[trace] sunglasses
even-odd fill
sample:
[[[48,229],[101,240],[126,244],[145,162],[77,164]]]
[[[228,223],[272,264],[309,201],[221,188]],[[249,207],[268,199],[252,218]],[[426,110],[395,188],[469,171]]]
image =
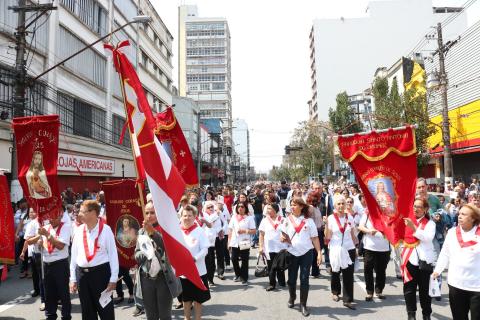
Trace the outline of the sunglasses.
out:
[[[205,208],[210,209],[214,208],[214,206],[208,206]]]
[[[239,208],[245,208],[245,206],[241,205],[236,206]]]

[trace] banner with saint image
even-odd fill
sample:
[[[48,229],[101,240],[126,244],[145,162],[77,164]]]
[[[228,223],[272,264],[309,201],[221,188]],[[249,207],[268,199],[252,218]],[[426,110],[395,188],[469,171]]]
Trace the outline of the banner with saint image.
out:
[[[38,116],[14,118],[12,125],[15,136],[18,171],[18,178],[23,190],[24,196],[30,207],[37,211],[39,219],[43,221],[62,214],[61,207],[61,197],[58,189],[57,172],[58,151],[59,143],[59,128],[60,124],[58,115],[48,115],[46,116]]]
[[[143,213],[138,189],[136,185],[136,181],[131,179],[124,179],[122,180],[113,180],[102,182],[102,188],[105,194],[106,212],[107,223],[114,232],[116,241],[120,266],[126,268],[132,268],[136,263],[134,256],[134,252],[139,229],[142,227],[143,219]]]
[[[395,245],[400,241],[411,243],[416,242],[412,235],[405,227],[404,218],[413,217],[413,204],[415,196],[417,175],[416,148],[414,128],[409,126],[378,132],[361,133],[352,135],[338,136],[338,144],[342,158],[349,164],[355,173],[357,181],[366,199],[370,219],[376,230],[381,231],[390,242]]]

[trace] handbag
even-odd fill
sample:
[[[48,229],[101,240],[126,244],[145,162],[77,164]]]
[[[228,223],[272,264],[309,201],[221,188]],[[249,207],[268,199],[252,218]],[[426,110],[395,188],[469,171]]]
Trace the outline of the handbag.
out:
[[[266,255],[262,254],[258,256],[254,274],[256,278],[257,277],[265,277],[269,274],[267,265],[266,261],[265,256]],[[264,261],[263,262],[263,265],[260,265],[260,260]]]
[[[424,260],[421,260],[419,257],[418,252],[415,246],[415,249],[417,253],[419,269],[423,271],[429,272],[432,273],[434,268],[433,269],[433,265],[428,263]]]
[[[247,240],[243,240],[239,241],[239,250],[247,250],[251,248],[251,243],[249,239]]]

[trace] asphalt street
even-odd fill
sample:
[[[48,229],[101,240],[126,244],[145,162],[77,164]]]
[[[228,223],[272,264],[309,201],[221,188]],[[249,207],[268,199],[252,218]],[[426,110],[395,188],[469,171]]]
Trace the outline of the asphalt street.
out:
[[[288,291],[284,288],[271,292],[266,292],[267,278],[257,278],[253,276],[256,259],[252,250],[250,262],[250,280],[248,286],[233,282],[233,271],[227,272],[225,280],[215,279],[216,285],[212,290],[212,299],[205,304],[203,315],[203,319],[272,319],[276,320],[287,319],[303,319],[298,309],[298,299],[294,309],[287,308]],[[387,272],[387,284],[384,292],[388,298],[382,301],[377,299],[371,302],[366,302],[365,298],[363,270],[355,273],[355,282],[354,293],[357,310],[353,311],[343,307],[342,302],[332,302],[330,291],[330,277],[323,269],[319,279],[310,278],[310,292],[308,302],[311,313],[310,319],[363,319],[367,320],[382,319],[407,319],[402,290],[402,281],[396,279],[393,266],[393,261],[390,261]],[[40,302],[38,297],[32,299],[29,293],[32,288],[31,279],[19,279],[18,267],[13,267],[9,275],[9,279],[0,285],[0,320],[33,320],[44,319],[44,313],[39,311]],[[448,302],[447,288],[445,282],[442,288],[443,296],[442,301],[433,301],[433,310],[432,319],[444,320],[451,319],[451,315]],[[134,309],[132,305],[128,305],[126,301],[115,308],[116,319],[124,320],[129,319],[147,319],[143,316],[133,318],[132,313]],[[72,295],[72,315],[75,320],[81,319],[80,306],[78,296]],[[183,319],[183,310],[173,310],[174,319]],[[420,306],[418,302],[417,319],[421,319]],[[126,298],[129,293],[125,292]]]

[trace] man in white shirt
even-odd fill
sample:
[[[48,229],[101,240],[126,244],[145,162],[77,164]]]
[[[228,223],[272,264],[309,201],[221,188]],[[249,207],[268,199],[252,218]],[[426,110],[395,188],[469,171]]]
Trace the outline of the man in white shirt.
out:
[[[80,211],[83,216],[84,226],[77,229],[73,240],[71,252],[70,275],[70,291],[73,292],[79,291],[83,320],[97,319],[97,313],[102,320],[115,320],[113,303],[111,300],[103,309],[99,302],[99,299],[103,291],[111,292],[115,289],[119,271],[118,256],[114,236],[110,227],[99,218],[100,210],[100,206],[98,202],[94,200],[87,200],[82,203]]]
[[[62,316],[62,320],[71,320],[71,303],[69,291],[69,276],[68,247],[70,243],[71,233],[71,225],[61,221],[64,213],[61,212],[56,218],[50,219],[50,224],[44,227],[39,228],[38,233],[42,238],[41,242],[43,246],[42,253],[44,268],[44,276],[45,296],[46,312],[47,320],[52,319],[57,319],[57,312],[58,300],[60,300],[62,306],[61,310]]]

